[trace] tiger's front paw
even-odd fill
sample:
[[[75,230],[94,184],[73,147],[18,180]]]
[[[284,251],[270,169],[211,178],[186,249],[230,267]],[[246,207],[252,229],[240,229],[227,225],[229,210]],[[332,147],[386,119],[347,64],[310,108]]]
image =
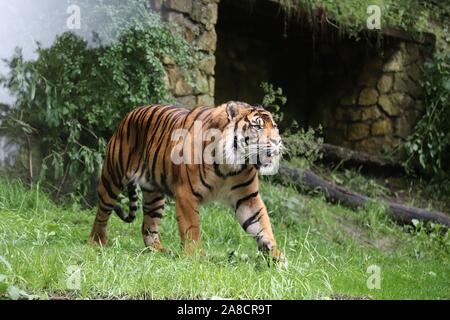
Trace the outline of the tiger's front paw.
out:
[[[146,243],[146,247],[148,251],[152,252],[156,252],[172,256],[173,254],[172,250],[163,246],[160,242],[153,242],[155,243],[147,244]]]
[[[269,261],[269,265],[271,261],[277,264],[281,265],[287,269],[288,267],[288,260],[286,256],[284,255],[282,251],[275,247],[270,250],[269,249],[268,255],[270,260]]]
[[[97,228],[94,226],[88,239],[88,244],[95,246],[100,246],[102,247],[106,246],[108,241],[107,237],[106,232],[102,229]]]
[[[184,251],[187,256],[194,256],[205,257],[206,255],[205,251],[203,249],[200,244],[200,243],[193,241],[186,241],[184,244]]]
[[[286,257],[281,250],[269,243],[264,243],[262,248],[261,249],[265,255],[267,259],[269,266],[273,264],[280,265],[286,268],[288,268],[288,261]]]

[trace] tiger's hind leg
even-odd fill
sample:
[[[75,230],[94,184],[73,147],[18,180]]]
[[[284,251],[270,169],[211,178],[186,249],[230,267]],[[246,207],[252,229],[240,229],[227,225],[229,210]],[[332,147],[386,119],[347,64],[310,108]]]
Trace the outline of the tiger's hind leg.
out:
[[[102,174],[99,184],[98,189],[98,198],[97,213],[93,225],[89,238],[89,243],[104,246],[107,244],[107,236],[106,227],[112,211],[116,205],[118,196],[121,191],[121,186],[117,186],[114,182],[114,179],[109,179],[108,175]]]
[[[164,196],[161,192],[148,189],[142,188],[143,196],[143,211],[144,215],[142,227],[142,233],[144,242],[146,246],[150,248],[160,252],[165,251],[160,241],[159,234],[159,227],[161,219],[163,216],[165,200]]]

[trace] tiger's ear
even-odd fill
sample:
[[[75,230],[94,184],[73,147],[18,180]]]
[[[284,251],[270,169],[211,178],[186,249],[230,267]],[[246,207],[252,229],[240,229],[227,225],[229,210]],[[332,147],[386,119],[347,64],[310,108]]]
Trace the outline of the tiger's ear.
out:
[[[238,107],[236,103],[234,102],[231,102],[227,103],[226,111],[228,116],[228,119],[231,121],[233,121],[236,117],[238,113]]]

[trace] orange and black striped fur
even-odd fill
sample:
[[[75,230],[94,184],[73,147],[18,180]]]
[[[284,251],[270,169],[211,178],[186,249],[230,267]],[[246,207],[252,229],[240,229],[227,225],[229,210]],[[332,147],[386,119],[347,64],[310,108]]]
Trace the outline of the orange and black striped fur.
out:
[[[159,235],[159,225],[164,213],[165,195],[174,196],[176,201],[175,208],[181,240],[187,251],[192,252],[200,243],[200,226],[199,205],[214,201],[220,201],[229,205],[234,211],[239,222],[245,231],[255,238],[261,250],[270,254],[274,259],[286,260],[277,247],[267,211],[259,193],[258,172],[271,166],[270,159],[279,157],[282,145],[278,130],[270,113],[261,107],[256,107],[240,102],[229,102],[214,108],[200,107],[190,110],[169,105],[152,105],[135,109],[123,120],[109,142],[98,188],[98,209],[89,240],[93,243],[103,245],[107,243],[106,225],[113,210],[124,222],[132,222],[135,218],[138,207],[137,185],[143,191],[143,214],[142,235],[146,246],[159,251],[163,250]],[[269,164],[225,163],[174,164],[170,154],[179,141],[172,141],[172,133],[177,129],[183,128],[193,134],[195,121],[201,121],[203,131],[212,128],[222,130],[230,129],[227,134],[223,134],[224,148],[249,144],[251,140],[237,134],[239,128],[243,132],[256,132],[263,129],[270,134],[270,143],[265,145],[268,152]],[[126,186],[130,202],[128,215],[117,204],[118,196]],[[202,147],[208,142],[203,142]]]

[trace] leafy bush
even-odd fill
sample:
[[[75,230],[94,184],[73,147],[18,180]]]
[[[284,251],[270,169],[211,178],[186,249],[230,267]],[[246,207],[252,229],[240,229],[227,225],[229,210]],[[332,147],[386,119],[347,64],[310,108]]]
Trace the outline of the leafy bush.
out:
[[[367,19],[370,15],[367,11],[370,5],[377,5],[381,11],[381,28],[394,27],[401,28],[411,32],[426,32],[434,31],[440,28],[435,28],[430,24],[430,20],[435,20],[436,16],[435,11],[439,10],[447,13],[450,9],[447,5],[430,4],[425,1],[415,0],[347,0],[343,1],[329,0],[277,0],[291,15],[302,15],[306,14],[308,19],[314,23],[324,25],[329,25],[343,33],[357,39],[361,37],[360,31],[367,30]]]
[[[290,119],[282,133],[283,137],[283,141],[286,148],[286,157],[291,159],[294,164],[301,167],[309,167],[316,161],[322,157],[321,149],[323,142],[321,125],[317,129],[309,128],[299,128],[297,121],[294,119]],[[271,112],[275,121],[279,123],[283,121],[284,115],[282,108],[287,102],[287,97],[283,95],[283,91],[282,88],[276,88],[270,83],[263,82],[261,84],[264,94],[263,100],[262,102],[263,106]]]
[[[441,52],[435,54],[432,60],[428,61],[425,65],[425,80],[423,85],[426,95],[426,112],[424,116],[418,123],[413,134],[404,145],[408,156],[405,166],[410,171],[419,166],[423,172],[430,175],[443,176],[448,176],[450,154],[450,53]]]
[[[187,70],[191,67],[195,56],[188,44],[156,15],[148,13],[146,21],[123,29],[117,40],[106,46],[89,47],[87,41],[72,33],[65,33],[58,37],[50,48],[37,48],[38,57],[36,61],[25,61],[19,49],[8,62],[10,73],[0,81],[16,99],[15,105],[7,112],[6,117],[10,130],[16,132],[20,128],[20,133],[35,138],[43,154],[43,160],[40,178],[62,186],[65,180],[69,179],[77,191],[86,194],[92,180],[100,170],[107,140],[123,117],[131,110],[137,106],[153,103],[168,102],[171,98],[166,83],[163,59],[168,56],[182,69]],[[17,126],[18,121],[25,125]]]

